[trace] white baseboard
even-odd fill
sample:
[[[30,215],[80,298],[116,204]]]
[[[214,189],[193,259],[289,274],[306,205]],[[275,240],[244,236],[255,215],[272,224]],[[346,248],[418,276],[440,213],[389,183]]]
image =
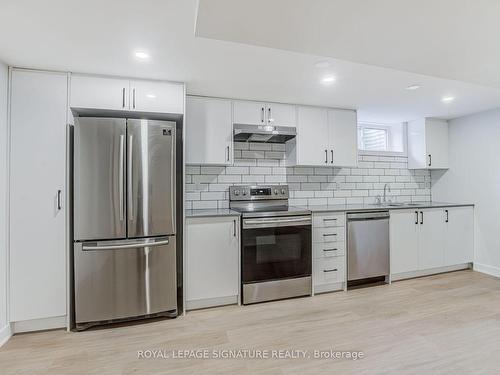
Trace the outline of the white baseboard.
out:
[[[428,276],[436,274],[450,272],[454,271],[467,269],[471,267],[471,263],[464,263],[464,264],[442,267],[435,268],[424,270],[413,271],[395,274],[391,274],[391,281],[395,281],[419,277]]]
[[[229,305],[238,303],[238,296],[228,296],[224,297],[220,297],[204,299],[186,301],[186,310],[193,310],[219,306]]]
[[[18,333],[36,331],[54,329],[62,328],[66,328],[67,324],[67,316],[57,316],[59,317],[54,317],[22,321],[12,322],[12,334]]]
[[[12,335],[12,331],[11,326],[8,322],[1,330],[0,328],[0,347],[6,343],[10,338]]]
[[[480,272],[486,274],[496,277],[500,278],[500,268],[498,267],[483,264],[475,263],[474,264],[474,268],[473,266],[474,271]]]

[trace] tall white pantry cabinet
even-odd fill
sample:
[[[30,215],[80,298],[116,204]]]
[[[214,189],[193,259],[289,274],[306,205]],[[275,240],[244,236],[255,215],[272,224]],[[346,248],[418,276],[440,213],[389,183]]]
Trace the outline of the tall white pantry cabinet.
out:
[[[60,327],[65,325],[67,284],[66,269],[66,140],[68,97],[68,73],[62,73],[11,69],[10,94],[10,171],[9,270],[9,320],[15,324],[36,319],[59,318]]]

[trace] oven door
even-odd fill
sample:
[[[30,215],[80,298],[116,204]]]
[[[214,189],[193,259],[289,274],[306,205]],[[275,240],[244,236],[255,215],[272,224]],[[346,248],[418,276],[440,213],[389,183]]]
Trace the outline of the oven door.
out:
[[[281,279],[311,276],[312,253],[311,216],[289,216],[287,217],[263,218],[249,218],[243,220],[242,239],[242,283],[251,283]]]

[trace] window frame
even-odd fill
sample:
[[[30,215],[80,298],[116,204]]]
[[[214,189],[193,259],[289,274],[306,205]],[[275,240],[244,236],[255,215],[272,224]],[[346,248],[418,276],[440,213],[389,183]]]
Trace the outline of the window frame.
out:
[[[357,133],[359,137],[359,128],[383,129],[387,130],[388,144],[390,145],[393,135],[392,127],[396,125],[401,126],[402,132],[401,136],[403,137],[402,141],[403,151],[383,151],[367,150],[363,150],[359,148],[359,141],[357,144],[358,150],[358,154],[362,155],[383,156],[407,156],[407,122],[399,123],[378,123],[362,121],[359,121],[357,125]]]

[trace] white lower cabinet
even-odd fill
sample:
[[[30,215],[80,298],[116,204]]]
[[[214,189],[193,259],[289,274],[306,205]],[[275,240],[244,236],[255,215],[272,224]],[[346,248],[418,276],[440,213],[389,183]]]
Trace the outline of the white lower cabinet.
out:
[[[473,261],[473,206],[459,207],[435,208],[412,210],[391,210],[390,225],[391,267],[391,274],[397,278],[404,278],[405,274],[410,277],[419,273],[435,269],[439,272],[442,268],[462,265]]]
[[[345,277],[345,253],[346,249],[345,242],[345,213],[313,213],[313,234],[312,234],[313,248],[312,254],[313,258],[313,284],[315,293],[320,293],[344,289]]]
[[[52,319],[58,316],[63,323],[66,312],[66,199],[66,129],[68,77],[65,73],[44,72],[13,69],[11,74],[10,121],[10,236],[9,309],[10,321],[15,323],[32,320]],[[36,326],[40,329],[55,328],[43,324]]]
[[[239,266],[240,242],[239,217],[233,216],[225,216],[223,217],[211,217],[187,218],[186,223],[186,310],[237,303],[239,296]]]

